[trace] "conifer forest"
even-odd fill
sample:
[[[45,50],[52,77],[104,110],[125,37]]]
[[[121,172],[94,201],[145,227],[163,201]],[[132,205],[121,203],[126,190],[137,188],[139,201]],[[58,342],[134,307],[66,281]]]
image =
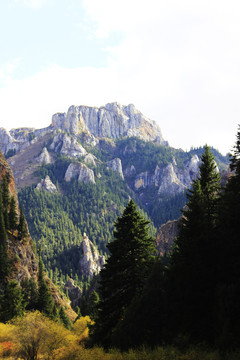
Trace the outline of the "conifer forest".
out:
[[[239,230],[240,208],[240,127],[230,160],[227,178],[223,181],[216,159],[221,155],[206,145],[200,150],[191,150],[200,156],[199,171],[187,191],[177,194],[173,207],[173,200],[162,199],[162,208],[159,202],[144,207],[129,185],[120,178],[118,174],[100,164],[95,173],[101,173],[94,184],[79,183],[76,179],[66,182],[63,177],[69,165],[69,158],[62,156],[57,157],[54,164],[42,164],[35,174],[43,178],[48,175],[59,190],[54,194],[36,190],[35,186],[31,185],[21,189],[17,197],[11,187],[11,180],[7,171],[1,175],[0,188],[0,359],[36,359],[62,360],[89,359],[124,360],[229,360],[240,359],[240,234]],[[173,150],[156,147],[149,142],[144,150],[122,157],[124,168],[129,167],[135,155],[135,166],[142,173],[148,169],[154,170],[157,162],[171,159]],[[92,276],[83,274],[79,265],[80,246],[87,234],[100,257],[105,259],[101,269]],[[160,256],[157,250],[156,239],[157,229],[165,220],[179,219],[178,231],[171,251]],[[144,140],[120,139],[119,143],[121,148],[131,147],[133,143],[143,149]],[[75,304],[65,283],[73,280],[76,288],[81,293]],[[176,152],[177,164],[184,166],[184,153]],[[108,152],[101,151],[102,162],[108,159]],[[147,193],[148,199],[153,198],[156,193]],[[171,211],[181,206],[180,212]]]

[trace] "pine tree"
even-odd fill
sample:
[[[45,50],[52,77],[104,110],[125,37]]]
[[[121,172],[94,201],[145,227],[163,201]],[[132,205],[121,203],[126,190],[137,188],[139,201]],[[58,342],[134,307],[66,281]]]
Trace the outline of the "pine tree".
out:
[[[65,310],[64,310],[62,306],[59,311],[59,316],[60,320],[67,329],[71,329],[72,325],[71,327],[71,323],[67,315],[66,314]]]
[[[2,198],[0,192],[0,282],[4,280],[8,274],[9,272],[9,261],[7,247],[7,236],[5,227],[5,223],[3,215]]]
[[[20,215],[18,229],[18,239],[21,240],[22,240],[28,235],[27,230],[25,217],[23,212],[23,208],[21,207],[20,211]]]
[[[9,192],[7,176],[4,176],[2,180],[1,188],[2,190],[2,208],[5,225],[6,230],[10,229],[9,228],[9,219],[8,215],[9,199]]]
[[[53,311],[54,303],[47,284],[44,278],[43,268],[43,264],[41,258],[40,258],[39,262],[39,266],[38,285],[38,302],[37,307],[39,311],[40,311],[44,314],[49,317],[53,317]]]
[[[216,249],[216,241],[215,234],[217,211],[219,184],[220,178],[217,172],[213,156],[210,151],[208,146],[205,146],[205,151],[201,158],[201,162],[199,176],[192,184],[192,190],[188,191],[187,196],[188,200],[187,207],[183,212],[179,233],[172,256],[170,268],[168,273],[169,283],[169,327],[173,337],[181,333],[190,337],[193,341],[198,340],[212,341],[214,336],[213,321],[213,312],[216,281],[216,268],[213,263],[214,253]]]
[[[216,310],[218,313],[215,330],[218,337],[218,344],[222,347],[236,347],[239,345],[240,329],[239,321],[240,315],[240,310],[239,306],[240,300],[240,235],[239,227],[240,211],[240,125],[239,128],[233,154],[230,159],[230,167],[233,173],[227,184],[221,197],[219,214],[218,233],[218,242],[216,250],[216,254],[218,262],[218,271],[217,276],[218,286],[216,294]]]
[[[13,195],[10,200],[9,218],[9,227],[12,231],[12,235],[14,231],[15,230],[17,229],[17,218],[16,205],[16,201]]]
[[[88,306],[88,314],[92,320],[95,320],[97,316],[98,307],[100,299],[98,293],[94,290],[89,297]]]
[[[37,285],[33,278],[29,278],[31,279],[26,279],[21,282],[21,286],[23,293],[24,297],[24,301],[26,304],[26,310],[33,310],[37,309],[38,299],[38,292]]]
[[[124,211],[122,217],[118,218],[115,224],[114,241],[108,244],[110,255],[105,266],[101,271],[100,276],[100,290],[99,288],[100,298],[99,309],[96,321],[93,337],[95,341],[109,347],[111,343],[111,336],[118,323],[124,316],[126,310],[135,296],[140,295],[153,264],[155,248],[154,241],[148,234],[147,221],[139,214],[133,201],[131,200]]]
[[[1,309],[0,318],[2,322],[6,322],[10,320],[15,317],[23,316],[25,307],[24,298],[22,291],[18,284],[19,283],[15,280],[11,280],[7,285],[3,296],[1,300]]]

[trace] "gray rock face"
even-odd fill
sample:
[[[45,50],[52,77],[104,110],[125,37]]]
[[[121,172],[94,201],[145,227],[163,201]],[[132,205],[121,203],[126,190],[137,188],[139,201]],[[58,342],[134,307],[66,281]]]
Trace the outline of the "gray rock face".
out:
[[[132,136],[136,136],[146,140],[151,140],[162,144],[167,145],[162,136],[161,131],[156,122],[149,119],[141,113],[131,104],[127,106],[123,106],[116,102],[114,103],[110,103],[101,108],[82,106],[72,106],[69,108],[67,113],[59,113],[52,116],[52,129],[60,129],[69,132],[74,135],[78,135],[82,132],[86,132],[98,137],[118,138],[125,136],[129,137]]]
[[[84,164],[80,163],[71,163],[68,167],[66,172],[65,175],[65,181],[71,181],[71,179],[78,177],[78,181],[80,182],[87,183],[91,183],[95,184],[94,172],[90,169]]]
[[[0,128],[0,149],[5,156],[9,150],[14,150],[17,152],[25,148],[30,145],[29,137],[27,136],[27,132],[27,128],[25,132],[16,132],[16,130],[12,130],[9,132],[5,129],[4,128]]]
[[[175,159],[165,167],[161,167],[157,165],[153,174],[150,174],[148,171],[138,174],[135,179],[134,186],[136,190],[143,189],[150,186],[158,187],[158,195],[174,195],[182,192],[191,186],[192,181],[197,177],[199,170],[200,161],[197,155],[194,155],[188,163],[187,163],[183,169],[180,169],[177,165]]]
[[[65,288],[68,292],[69,297],[71,301],[71,306],[74,308],[76,308],[78,305],[82,295],[82,290],[77,286],[75,286],[74,281],[74,280],[70,278],[66,283],[64,286]]]
[[[50,149],[63,155],[65,155],[71,157],[82,157],[87,154],[87,152],[83,147],[75,138],[71,137],[66,134],[62,133],[55,135],[52,142],[50,146]]]
[[[124,179],[124,177],[122,169],[122,164],[120,159],[118,158],[116,158],[107,162],[108,167],[110,168],[114,171],[118,172],[121,178]]]
[[[81,269],[83,276],[92,278],[94,274],[98,274],[104,265],[105,263],[105,257],[100,255],[99,254],[96,248],[93,244],[89,239],[85,233],[83,235],[83,240],[80,246],[82,253],[83,254],[79,262],[79,265]]]
[[[52,182],[49,176],[46,176],[46,178],[41,180],[41,181],[36,187],[36,189],[40,191],[40,190],[44,190],[48,192],[53,193],[57,192],[57,188],[56,187]]]
[[[174,243],[175,239],[177,236],[179,231],[179,227],[180,219],[177,220],[169,221],[158,229],[156,242],[157,244],[158,255],[162,256],[170,252]]]
[[[52,158],[48,151],[46,147],[44,147],[43,150],[37,159],[37,162],[47,164],[51,164],[53,162],[52,159]]]
[[[89,164],[90,165],[96,166],[96,160],[97,160],[95,156],[91,154],[87,154],[84,158],[85,163]]]

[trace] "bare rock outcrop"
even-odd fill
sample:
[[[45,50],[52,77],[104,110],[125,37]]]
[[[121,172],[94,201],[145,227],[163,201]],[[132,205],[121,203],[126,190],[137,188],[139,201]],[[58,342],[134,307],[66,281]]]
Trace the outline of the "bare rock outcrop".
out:
[[[49,176],[47,175],[45,179],[41,179],[40,183],[37,184],[36,189],[40,191],[40,190],[44,190],[48,192],[53,193],[57,192],[57,188],[56,187],[52,182]]]
[[[71,163],[68,167],[66,172],[65,175],[65,181],[69,182],[72,179],[77,177],[79,182],[87,183],[91,183],[95,184],[94,172],[90,169],[84,164],[80,163]]]
[[[60,133],[55,135],[52,142],[50,146],[50,149],[63,155],[65,155],[69,157],[82,157],[88,154],[87,153],[87,152],[79,142],[74,138],[64,133]]]
[[[105,257],[100,255],[99,254],[97,249],[89,239],[85,233],[84,232],[82,243],[80,244],[81,258],[79,262],[79,265],[82,273],[84,277],[88,277],[92,278],[94,274],[98,274],[105,263]]]
[[[165,166],[157,165],[153,173],[146,171],[139,174],[135,176],[134,186],[135,190],[144,189],[149,186],[153,186],[158,188],[158,194],[161,198],[162,195],[168,195],[172,196],[184,191],[191,186],[193,180],[197,177],[199,170],[200,161],[197,155],[194,155],[183,167],[179,167],[173,157],[172,162]],[[126,173],[128,176],[131,175],[130,168]]]
[[[41,153],[36,160],[37,160],[37,162],[44,164],[50,164],[54,161],[53,160],[46,147],[44,147]]]
[[[90,165],[96,166],[96,164],[97,158],[93,155],[89,153],[90,154],[87,154],[84,158],[85,163],[86,163]]]
[[[107,162],[108,167],[112,169],[113,171],[118,172],[121,178],[124,179],[124,177],[122,169],[122,164],[120,159],[118,158],[114,158],[116,159],[113,159]]]
[[[79,286],[75,286],[74,281],[74,280],[70,278],[66,283],[64,286],[65,290],[67,290],[69,297],[69,298],[71,301],[71,306],[75,309],[78,305],[82,295],[82,291]]]
[[[167,255],[171,250],[175,240],[178,234],[180,219],[177,220],[169,221],[158,229],[156,242],[157,244],[157,250],[159,255],[162,256]]]
[[[60,129],[68,132],[74,135],[77,135],[83,132],[89,133],[97,137],[117,138],[125,136],[129,137],[132,136],[136,136],[146,140],[150,140],[155,141],[161,144],[167,145],[167,142],[163,139],[161,131],[156,122],[151,120],[146,117],[131,104],[127,106],[123,106],[115,101],[99,108],[95,107],[81,106],[72,106],[69,108],[67,113],[58,113],[53,115],[52,120],[52,129]]]

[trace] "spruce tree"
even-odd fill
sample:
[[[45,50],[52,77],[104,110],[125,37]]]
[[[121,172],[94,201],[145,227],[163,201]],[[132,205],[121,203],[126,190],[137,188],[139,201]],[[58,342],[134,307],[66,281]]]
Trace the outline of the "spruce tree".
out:
[[[213,262],[216,246],[215,230],[216,224],[219,185],[220,177],[217,171],[213,156],[210,151],[208,146],[205,146],[205,151],[201,158],[201,164],[198,178],[193,181],[192,188],[187,194],[188,201],[187,206],[183,213],[178,236],[172,256],[171,263],[168,274],[169,298],[169,320],[168,325],[173,337],[179,334],[184,334],[194,341],[213,341],[214,333],[214,327],[213,312],[216,281],[216,268]]]
[[[47,316],[50,317],[54,316],[53,315],[53,311],[54,303],[47,284],[44,278],[43,268],[43,264],[41,258],[39,260],[39,266],[38,285],[38,300],[37,309]]]
[[[13,195],[10,200],[9,218],[9,227],[12,231],[12,235],[14,231],[15,230],[17,229],[17,218],[16,205],[16,201]]]
[[[62,306],[59,311],[59,316],[60,320],[67,329],[71,329],[72,325],[71,326],[71,322],[66,314],[65,310],[64,310]]]
[[[7,247],[7,236],[5,227],[5,223],[3,215],[2,198],[0,192],[0,282],[4,280],[8,274],[9,272],[9,261]]]
[[[9,194],[8,181],[7,176],[4,176],[2,180],[1,188],[2,190],[2,208],[5,225],[6,230],[10,229],[9,228],[9,219],[8,215],[9,199],[10,198]]]
[[[153,265],[154,259],[155,245],[153,240],[148,234],[148,230],[147,226],[149,223],[139,214],[133,201],[131,199],[120,218],[115,222],[114,241],[108,244],[110,255],[105,266],[101,271],[100,276],[100,286],[99,290],[100,298],[99,309],[93,336],[94,341],[99,343],[107,347],[111,345],[111,340],[112,334],[118,323],[124,316],[126,310],[134,298],[140,294],[146,282],[146,280]]]
[[[239,346],[240,328],[239,322],[240,314],[240,310],[239,306],[240,300],[240,233],[239,229],[240,209],[240,125],[235,144],[230,160],[230,167],[233,172],[222,194],[220,204],[218,229],[218,244],[216,253],[218,261],[218,272],[217,274],[218,286],[216,294],[216,310],[218,313],[216,324],[217,343],[222,347],[230,347],[234,348]]]
[[[10,320],[15,317],[23,316],[25,308],[24,297],[21,288],[20,289],[18,282],[15,280],[11,280],[7,285],[3,296],[1,300],[1,308],[0,321],[5,322],[9,321]]]
[[[23,240],[27,235],[28,234],[27,231],[26,222],[25,217],[23,212],[23,208],[21,207],[20,211],[20,215],[18,229],[18,238],[19,240]]]
[[[98,293],[94,290],[90,295],[89,297],[88,306],[88,314],[92,320],[95,320],[97,316],[97,314],[99,302],[100,301]]]

